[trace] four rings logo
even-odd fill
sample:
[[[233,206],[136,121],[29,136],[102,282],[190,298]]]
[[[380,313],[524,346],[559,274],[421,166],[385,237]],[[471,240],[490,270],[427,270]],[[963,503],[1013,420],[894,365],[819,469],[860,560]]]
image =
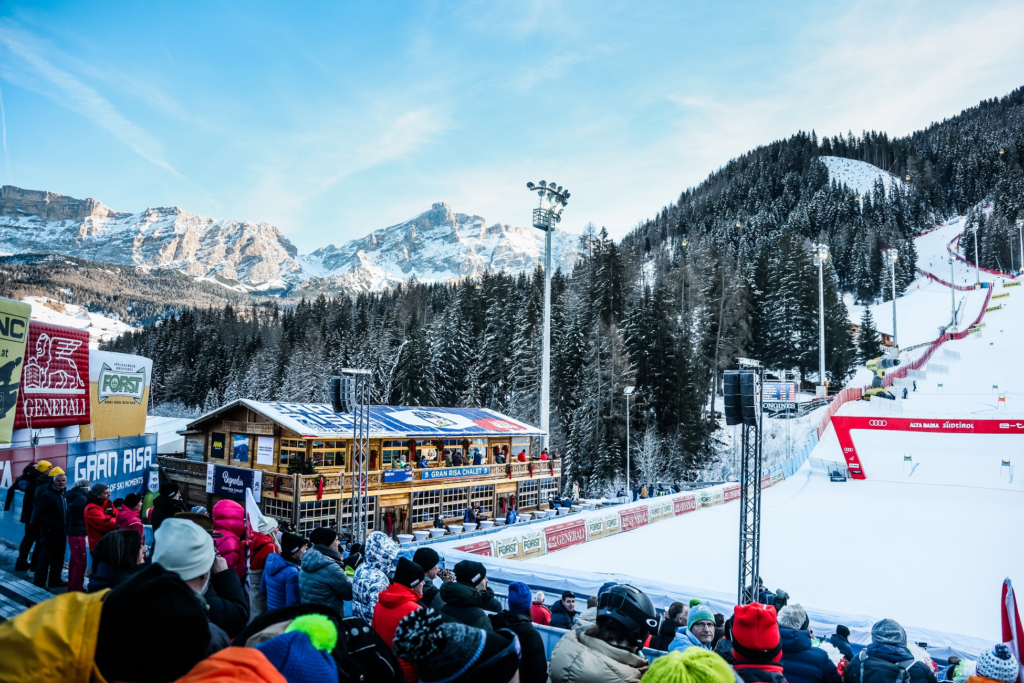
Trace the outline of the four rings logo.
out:
[[[887,420],[879,420],[875,419],[868,422],[869,426],[874,426],[878,427],[887,426]]]

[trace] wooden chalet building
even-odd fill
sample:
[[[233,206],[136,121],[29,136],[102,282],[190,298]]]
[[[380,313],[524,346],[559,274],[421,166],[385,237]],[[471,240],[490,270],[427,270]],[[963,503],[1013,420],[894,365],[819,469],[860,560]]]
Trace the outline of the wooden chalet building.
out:
[[[531,448],[532,438],[544,435],[539,429],[487,409],[372,406],[370,410],[369,465],[370,527],[396,534],[429,527],[439,512],[448,523],[461,519],[467,506],[476,503],[487,516],[504,515],[509,506],[530,511],[561,489],[561,460],[539,460]],[[165,473],[181,486],[187,504],[211,506],[224,496],[244,501],[244,487],[258,489],[259,504],[264,514],[293,521],[302,534],[322,525],[345,530],[350,522],[353,491],[352,460],[353,427],[352,414],[335,414],[330,405],[269,402],[238,399],[191,422],[180,432],[185,438],[185,458],[160,457]],[[445,459],[458,453],[466,465],[448,466]],[[415,463],[425,457],[426,469]],[[522,452],[527,462],[518,461]]]

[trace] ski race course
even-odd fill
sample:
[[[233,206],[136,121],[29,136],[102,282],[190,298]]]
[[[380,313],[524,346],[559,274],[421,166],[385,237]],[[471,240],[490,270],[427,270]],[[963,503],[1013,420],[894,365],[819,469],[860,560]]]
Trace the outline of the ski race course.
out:
[[[1000,587],[1005,577],[1024,582],[1024,472],[1015,472],[1024,465],[1024,373],[1018,360],[1024,356],[1024,289],[1011,277],[982,272],[980,281],[992,284],[992,289],[972,289],[975,269],[957,260],[951,277],[946,246],[955,247],[964,222],[958,218],[917,239],[919,269],[925,271],[897,302],[899,340],[904,368],[929,350],[928,346],[950,320],[950,287],[936,280],[952,280],[968,291],[954,291],[961,331],[981,317],[981,332],[936,347],[918,374],[896,382],[894,393],[908,385],[908,400],[848,401],[837,410],[836,418],[865,417],[872,427],[848,432],[865,479],[836,483],[807,463],[793,476],[763,491],[760,573],[768,589],[783,589],[812,613],[812,627],[824,633],[837,622],[850,625],[855,642],[869,643],[870,623],[887,616],[905,624],[912,638],[931,643],[933,652],[977,653],[985,644],[1000,641]],[[525,574],[594,577],[594,572],[624,575],[671,592],[670,585],[679,586],[678,599],[701,597],[711,602],[736,600],[738,505],[705,508],[634,530],[546,554],[519,563]],[[834,427],[828,424],[810,458],[843,463],[845,457]],[[873,313],[880,331],[892,332],[891,301],[875,306]],[[968,434],[978,420],[992,420],[993,434]],[[870,385],[871,373],[862,369],[848,386]],[[852,320],[859,320],[861,309],[850,305]],[[939,432],[913,433],[934,427]]]

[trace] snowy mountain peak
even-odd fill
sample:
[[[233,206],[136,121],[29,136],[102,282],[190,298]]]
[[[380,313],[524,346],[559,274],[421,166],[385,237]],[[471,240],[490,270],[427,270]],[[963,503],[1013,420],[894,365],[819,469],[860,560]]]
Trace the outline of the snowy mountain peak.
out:
[[[278,228],[266,222],[220,220],[198,215],[177,207],[150,207],[139,213],[117,213],[94,199],[81,200],[57,194],[5,186],[0,193],[0,251],[15,253],[54,253],[110,263],[177,270],[198,279],[208,279],[241,289],[285,292],[293,287],[375,291],[412,279],[438,282],[460,277],[475,277],[487,270],[513,272],[533,269],[540,263],[543,243],[538,230],[498,223],[488,225],[483,217],[456,213],[447,202],[435,202],[430,209],[403,223],[380,229],[338,247],[331,244],[303,257]],[[556,233],[554,257],[557,266],[567,271],[576,263],[575,236]]]

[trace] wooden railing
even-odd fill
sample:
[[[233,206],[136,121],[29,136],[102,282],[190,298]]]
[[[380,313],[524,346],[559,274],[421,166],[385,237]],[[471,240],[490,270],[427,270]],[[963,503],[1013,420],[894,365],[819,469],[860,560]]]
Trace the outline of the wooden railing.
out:
[[[270,423],[259,423],[235,421],[222,421],[222,427],[225,432],[273,436],[275,433],[275,425]]]

